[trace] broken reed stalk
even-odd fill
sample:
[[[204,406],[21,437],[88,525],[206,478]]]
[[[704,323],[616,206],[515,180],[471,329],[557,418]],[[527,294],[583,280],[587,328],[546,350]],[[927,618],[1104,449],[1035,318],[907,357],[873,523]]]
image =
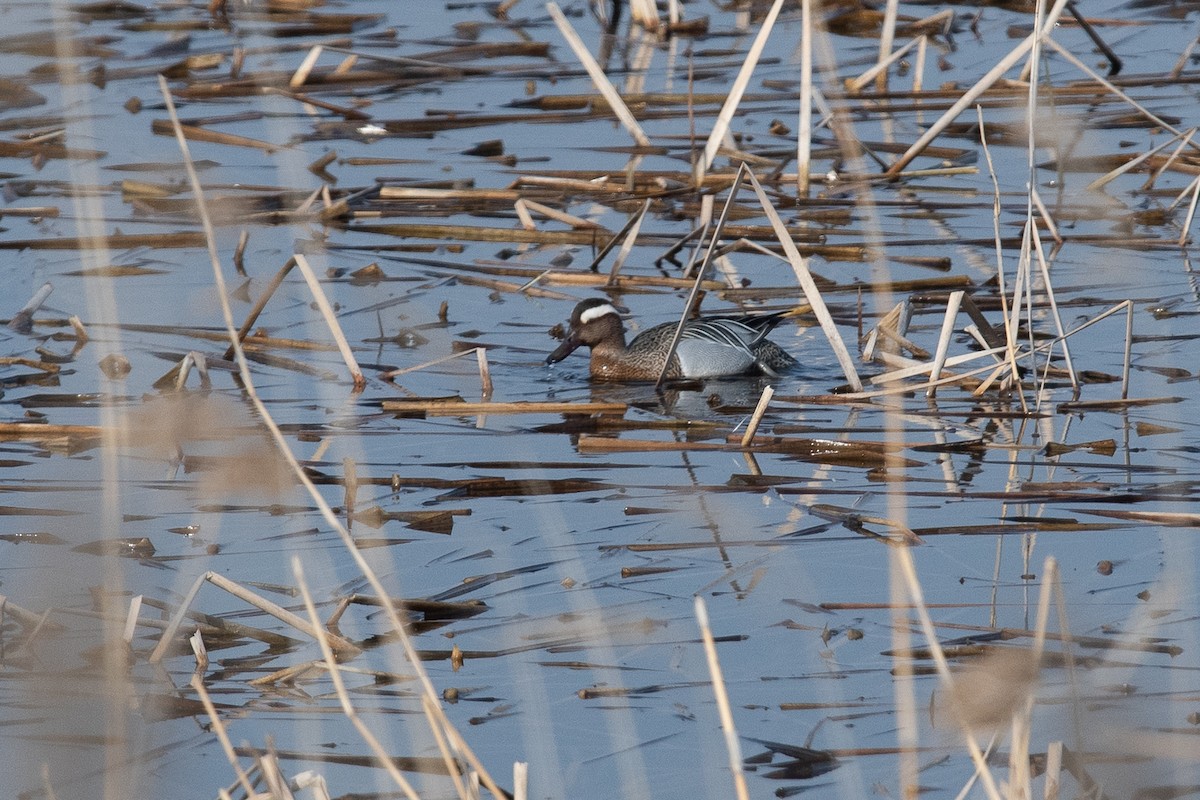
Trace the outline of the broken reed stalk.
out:
[[[305,279],[319,311],[324,319],[350,372],[355,392],[361,391],[366,385],[365,377],[359,367],[334,311],[321,287],[319,280],[304,256],[298,253],[293,258]]]
[[[298,556],[292,556],[292,569],[313,629],[317,632],[317,640],[335,691],[344,714],[371,750],[379,764],[392,778],[408,800],[420,800],[419,796],[396,766],[393,760],[358,714],[350,699],[341,676],[327,633],[320,621],[310,592],[305,579],[302,564]]]
[[[1057,227],[1049,211],[1046,207],[1035,185],[1031,189],[1031,195],[1040,216],[1046,226],[1048,232],[1057,244],[1061,245],[1065,241],[1058,231]]]
[[[695,616],[702,635],[703,643],[726,746],[729,763],[738,800],[748,800],[749,796],[742,764],[741,750],[717,653],[703,597],[697,594],[694,601]]]
[[[1101,188],[1122,175],[1131,171],[1147,160],[1178,141],[1186,143],[1195,132],[1197,128],[1192,128],[1183,134],[1176,134],[1161,144],[1141,154],[1099,177],[1085,187],[1085,191],[1093,191]]]
[[[648,198],[642,211],[629,217],[621,229],[604,244],[588,267],[588,272],[596,272],[599,265],[611,250],[619,244],[626,242],[626,236],[635,224],[640,225],[641,218],[647,211],[650,201]],[[681,247],[687,240],[686,238],[676,246]],[[659,259],[669,257],[665,255]],[[695,236],[695,230],[691,235]]]
[[[610,271],[607,285],[611,286],[615,284],[620,270],[634,247],[642,223],[650,207],[651,201],[648,197],[638,212],[633,215],[623,228],[617,237],[623,237],[621,247]],[[616,242],[616,236],[612,241]]]
[[[1126,308],[1126,330],[1123,368],[1122,375],[1122,389],[1121,400],[1128,400],[1131,361],[1133,332],[1133,304],[1131,300],[1123,301]]]
[[[1049,35],[1065,7],[1066,0],[1056,0],[1055,4],[1042,27],[1033,31],[966,92],[934,123],[925,132],[900,158],[887,169],[885,174],[894,177],[903,171],[905,167],[944,131],[955,119],[998,81],[1005,73],[1019,62],[1033,48],[1035,40],[1039,37],[1044,37],[1049,41]]]
[[[343,503],[348,521],[354,517],[356,499],[358,491],[358,477],[355,459],[346,456],[343,461],[343,480],[344,498]]]
[[[1012,382],[1023,412],[1029,412],[1022,388],[1016,357],[1014,330],[1010,324],[1007,295],[1002,241],[1000,227],[1001,199],[998,180],[987,142],[986,130],[981,106],[976,104],[977,120],[979,129],[981,146],[984,153],[993,187],[993,229],[995,248],[998,290],[1005,333],[1005,359],[1009,367]]]
[[[1036,224],[1032,227],[1035,249],[1043,281],[1044,290],[1049,302],[1052,316],[1058,336],[1062,343],[1064,362],[1072,386],[1077,395],[1079,388],[1079,383],[1073,365],[1067,340],[1052,284],[1050,273]]]
[[[238,342],[243,342],[271,298],[281,285],[287,275],[296,264],[295,258],[293,257],[288,260],[267,285],[250,311],[236,334]],[[229,346],[222,357],[227,361],[234,359],[234,345]]]
[[[202,674],[196,673],[191,677],[190,684],[197,694],[210,720],[212,727],[225,754],[237,777],[238,782],[242,787],[247,797],[254,797],[256,793],[248,775],[240,764],[238,757],[228,735],[226,728],[217,711],[203,683]]]
[[[707,140],[703,155],[696,163],[693,174],[693,183],[697,186],[701,185],[707,172],[710,167],[728,132],[731,121],[745,92],[754,69],[758,62],[773,27],[785,0],[775,0],[766,16],[760,24],[759,30],[729,91]]]
[[[122,640],[127,646],[131,646],[135,635],[139,616],[142,605],[143,595],[136,595],[131,599],[129,609],[126,616],[126,623],[122,636]],[[0,609],[3,609],[3,602],[0,598]]]
[[[751,444],[769,404],[774,394],[774,390],[772,386],[768,385],[764,389],[740,443],[743,448],[748,448]]]
[[[240,234],[233,256],[233,262],[236,270],[239,275],[245,277],[249,277],[245,269],[244,258],[245,251],[248,244],[249,236],[249,230],[243,229]]]
[[[905,55],[922,40],[925,36],[918,36],[885,58],[881,50],[881,60],[874,66],[865,71],[856,78],[847,80],[845,86],[848,92],[853,93],[859,92],[873,80],[880,79],[876,81],[878,91],[886,90],[887,69],[894,63]],[[889,0],[888,7],[890,12],[892,6],[892,0]]]
[[[885,92],[887,88],[887,68],[895,60],[896,55],[892,53],[895,37],[895,31],[898,12],[898,0],[887,0],[885,7],[885,14],[880,33],[878,64],[876,69],[878,77],[876,87],[878,92]]]
[[[1191,183],[1192,194],[1189,206],[1185,220],[1181,230],[1177,245],[1181,247],[1185,246],[1190,238],[1189,235],[1197,207],[1198,201],[1200,201],[1200,176],[1197,176]]]
[[[480,348],[474,348],[469,350],[465,350],[425,362],[414,366],[387,371],[380,374],[380,378],[390,381],[401,375],[420,370],[446,362],[474,354],[475,350]]]
[[[528,762],[514,762],[513,767],[513,800],[528,800]]]
[[[614,113],[639,146],[650,147],[651,141],[641,128],[633,114],[594,58],[583,41],[575,31],[556,3],[548,2],[546,8],[562,35],[587,72],[593,83]]]
[[[812,72],[812,40],[814,32],[814,23],[812,9],[813,0],[802,0],[801,11],[801,20],[802,26],[800,48],[800,59],[801,60],[799,110],[797,142],[797,197],[806,198],[809,194],[812,140],[812,105],[813,101]]]
[[[784,251],[810,306],[822,329],[853,391],[862,391],[862,385],[853,361],[838,331],[835,323],[805,262],[773,205],[752,171],[748,167],[746,171],[763,209]]]
[[[655,390],[661,387],[675,353],[684,328],[693,309],[700,286],[722,234],[724,225],[733,206],[744,176],[749,173],[749,167],[742,161],[731,186],[725,205],[711,235],[706,253],[697,270],[692,287],[666,353],[663,365],[655,384]],[[698,250],[702,241],[697,245]]]
[[[486,348],[478,346],[475,350],[478,364],[481,386],[481,394],[484,401],[488,400],[491,396],[493,392],[493,383],[490,374]]]
[[[237,336],[227,290],[219,262],[215,257],[215,238],[210,224],[205,226],[205,233],[212,260],[214,278],[226,328],[234,352],[243,391],[268,431],[277,449],[309,496],[325,522],[334,530],[368,583],[379,597],[391,596],[349,533],[293,454],[282,432],[254,387],[252,374]],[[466,744],[458,735],[438,703],[438,696],[394,604],[384,604],[383,610],[393,630],[397,632],[406,656],[417,675],[423,691],[432,701],[440,724],[459,744],[460,753],[484,776],[484,782],[499,800],[503,795]],[[177,129],[177,137],[193,191],[201,197],[199,180],[182,134]],[[170,114],[177,125],[177,117],[164,79],[160,78],[160,83]],[[202,581],[197,581],[190,594],[193,598]],[[155,650],[161,660],[164,646]]]
[[[289,81],[289,88],[296,89],[304,85],[320,57],[323,51],[323,45],[315,45],[309,51],[297,69],[293,74]]]
[[[955,323],[965,292],[960,290],[951,293],[948,299],[942,326],[930,371],[930,385],[926,393],[927,397],[932,398],[936,396],[937,383],[941,376],[941,371],[945,363],[951,338],[953,334]]]
[[[312,627],[302,618],[217,573],[210,571],[198,577],[182,600],[177,610],[148,659],[150,663],[158,663],[173,642],[200,588],[206,581],[313,638],[317,638],[318,630]],[[356,655],[362,650],[343,637],[329,634],[332,645],[344,656]]]

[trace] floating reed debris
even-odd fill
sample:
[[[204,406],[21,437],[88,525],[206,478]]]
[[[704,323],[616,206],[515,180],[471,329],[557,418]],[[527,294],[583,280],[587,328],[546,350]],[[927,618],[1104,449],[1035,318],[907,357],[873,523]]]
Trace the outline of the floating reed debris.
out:
[[[381,406],[383,411],[404,414],[416,412],[431,416],[470,416],[478,414],[505,414],[624,415],[628,408],[627,404],[614,402],[561,402],[539,401],[489,402],[471,403],[459,397],[446,398],[403,398],[383,400]]]

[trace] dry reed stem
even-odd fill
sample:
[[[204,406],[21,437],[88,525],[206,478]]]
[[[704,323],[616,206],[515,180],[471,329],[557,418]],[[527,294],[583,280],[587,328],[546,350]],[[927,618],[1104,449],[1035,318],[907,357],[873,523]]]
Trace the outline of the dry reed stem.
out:
[[[1043,800],[1059,800],[1060,796],[1062,762],[1063,758],[1063,744],[1061,740],[1051,742],[1047,744],[1046,763],[1044,775]]]
[[[481,385],[481,393],[484,400],[489,400],[493,392],[493,384],[490,373],[486,348],[482,347],[476,347],[475,352],[477,359]]]
[[[1040,194],[1037,190],[1036,185],[1031,184],[1031,196],[1041,218],[1046,226],[1048,231],[1057,244],[1061,244],[1065,241],[1060,234],[1054,221],[1043,201]]]
[[[1133,305],[1131,300],[1125,301],[1126,311],[1126,329],[1123,367],[1122,376],[1122,389],[1121,400],[1128,400],[1132,350],[1133,328]]]
[[[609,273],[608,282],[610,286],[616,283],[617,276],[632,250],[644,219],[650,207],[651,201],[648,197],[640,209],[626,224],[625,228],[611,241],[615,241],[624,234],[620,249]]]
[[[889,56],[894,45],[896,24],[898,13],[898,0],[886,0],[884,19],[880,32],[879,45],[877,91],[884,92],[887,88],[887,66],[894,61],[894,57]]]
[[[524,197],[524,205],[530,211],[538,213],[552,220],[566,224],[575,229],[603,229],[603,225],[596,222],[578,217]]]
[[[392,380],[398,376],[423,369],[460,358],[473,355],[477,347],[469,350],[465,350],[445,356],[414,366],[387,371],[380,374],[379,377],[385,380]]]
[[[583,66],[594,84],[609,106],[639,146],[648,147],[652,144],[648,136],[644,133],[633,114],[593,57],[585,44],[575,31],[561,11],[556,3],[550,2],[546,4],[547,10],[564,38]]]
[[[1192,189],[1192,194],[1188,210],[1177,243],[1178,246],[1182,247],[1186,245],[1189,239],[1189,234],[1200,197],[1200,176],[1197,176],[1188,187]]]
[[[161,660],[166,650],[172,643],[187,614],[189,608],[200,588],[206,582],[210,583],[292,627],[314,638],[318,635],[317,629],[312,628],[304,619],[215,572],[209,571],[198,577],[178,608],[149,658],[149,663],[156,663]],[[329,634],[330,639],[337,650],[344,655],[355,655],[361,651],[357,646],[340,636]]]
[[[272,438],[277,448],[309,495],[322,517],[336,533],[373,590],[381,597],[389,596],[378,576],[364,557],[347,529],[341,523],[290,449],[281,431],[255,389],[252,374],[237,337],[225,284],[219,262],[215,257],[215,239],[210,225],[206,225],[205,233],[212,259],[214,278],[227,332],[234,350],[243,389]],[[392,604],[384,604],[384,612],[389,622],[398,634],[405,653],[418,676],[424,692],[433,700],[439,723],[460,742],[460,751],[475,765],[478,760],[453,729],[452,725],[436,703],[436,692],[407,633],[406,627]],[[202,199],[201,186],[182,134],[177,129],[177,135],[186,169],[194,192]],[[164,79],[160,79],[160,87],[166,96],[166,102],[173,119],[177,119]],[[192,588],[187,603],[194,597],[200,586],[199,580]],[[503,797],[503,793],[493,788],[498,800]],[[496,786],[488,776],[486,780],[490,788]],[[207,219],[206,211],[202,218]]]
[[[201,631],[197,629],[188,640],[197,663],[196,670],[197,674],[203,674],[207,669],[209,662],[207,649],[204,643]]]
[[[927,49],[928,45],[928,36],[922,35],[919,39],[917,54],[913,68],[913,73],[912,92],[917,95],[923,91],[923,83]],[[923,115],[919,111],[917,117],[918,125],[923,121]]]
[[[423,710],[430,725],[430,729],[434,737],[436,745],[455,786],[456,792],[460,798],[471,798],[471,800],[478,800],[478,791],[477,780],[472,787],[464,783],[461,768],[455,761],[450,749],[448,738],[440,725],[436,724],[437,715],[430,710],[430,705],[433,701],[426,694],[421,697]]]
[[[948,300],[938,341],[930,371],[930,382],[936,382],[941,377],[941,371],[945,363],[957,315],[965,292],[960,290],[951,293]],[[932,398],[936,396],[936,383],[927,389],[926,396]]]
[[[1068,341],[1065,333],[1052,284],[1050,273],[1036,225],[1032,227],[1033,239],[1044,286],[1044,290],[1048,299],[1054,324],[1063,349],[1064,361],[1073,388],[1078,394],[1079,386],[1078,379],[1073,367]]]
[[[382,400],[381,411],[402,413],[420,411],[432,416],[472,416],[478,414],[524,414],[623,415],[628,409],[627,404],[613,401],[570,402],[566,401],[521,401],[469,403],[456,398],[429,398],[415,397]],[[464,355],[470,355],[474,350],[466,351]]]
[[[775,0],[761,24],[758,32],[729,91],[707,140],[703,154],[695,165],[693,173],[693,183],[698,186],[703,182],[704,178],[724,140],[729,131],[729,126],[745,92],[751,76],[760,57],[783,4],[784,0]]]
[[[881,91],[886,90],[886,70],[894,63],[905,55],[925,37],[920,36],[913,39],[887,57],[881,49],[880,61],[874,66],[864,72],[856,78],[846,80],[844,84],[847,91],[852,94],[860,92],[865,86],[878,77],[883,86],[876,86]],[[888,7],[890,12],[894,0],[889,0]]]
[[[127,613],[125,627],[122,635],[122,639],[127,645],[131,645],[135,635],[140,611],[142,605],[143,595],[136,595],[131,599],[129,609]],[[0,614],[5,610],[3,602],[3,598],[0,598]]]
[[[1052,47],[1065,59],[1078,69],[1100,84],[1107,90],[1120,98],[1156,125],[1177,136],[1183,136],[1182,132],[1153,113],[1137,102],[1116,86],[1098,74],[1066,49],[1052,39],[1047,36],[1046,41]]]
[[[747,169],[747,174],[755,190],[761,205],[776,234],[809,304],[823,331],[853,391],[862,391],[862,384],[852,359],[838,331],[835,323],[807,266],[778,214],[752,170]]]
[[[1166,171],[1170,169],[1179,158],[1183,150],[1191,145],[1191,141],[1198,129],[1194,127],[1187,130],[1184,137],[1179,142],[1168,158],[1163,161],[1162,165],[1149,176],[1141,188],[1143,192],[1148,192],[1153,189],[1157,181]]]
[[[344,684],[330,642],[328,633],[320,622],[313,600],[305,579],[302,564],[298,556],[292,556],[292,567],[312,628],[317,634],[316,638],[344,715],[347,717],[371,750],[382,768],[390,775],[400,789],[409,800],[420,800],[419,796],[396,766],[392,759],[358,714],[351,701]]]
[[[774,388],[769,385],[764,388],[754,412],[748,424],[745,432],[741,440],[741,446],[745,448],[749,447],[753,440],[764,415],[774,394]]]
[[[333,310],[320,284],[319,280],[304,256],[297,253],[293,257],[307,284],[319,310],[327,325],[350,372],[353,381],[354,391],[358,392],[365,388],[366,382]]]
[[[804,199],[809,195],[812,141],[812,105],[813,101],[812,70],[812,41],[814,33],[814,23],[812,9],[813,0],[802,0],[801,7],[802,14],[801,19],[802,26],[800,48],[800,58],[801,64],[798,129],[797,138],[797,196]]]
[[[907,165],[941,134],[943,130],[990,88],[1031,50],[1039,37],[1044,37],[1051,42],[1049,35],[1066,5],[1066,0],[1057,0],[1041,29],[1033,32],[1004,57],[972,87],[955,101],[947,111],[890,167],[886,170],[886,174],[893,177],[902,172]]]
[[[648,31],[657,31],[660,24],[655,0],[630,0],[630,9],[631,19]]]
[[[293,89],[299,88],[305,84],[311,72],[323,51],[322,45],[316,45],[311,48],[289,81],[289,87]]]
[[[528,800],[528,762],[514,762],[513,769],[513,800]],[[675,0],[672,0],[672,5],[674,9]]]
[[[204,686],[201,674],[193,674],[190,684],[196,692],[210,720],[212,727],[225,754],[248,798],[256,796],[248,775],[241,766],[236,753],[229,738],[224,724],[216,710],[211,698]]]
[[[1006,349],[1006,359],[1014,387],[1023,412],[1028,412],[1028,407],[1023,393],[1015,346],[1015,330],[1010,320],[1007,295],[1002,243],[1000,229],[1001,202],[999,185],[987,140],[982,110],[982,106],[976,105],[977,118],[981,142],[993,187],[993,229],[996,257],[998,292],[1001,304],[1001,312],[1004,325]],[[979,388],[982,392],[990,381]]]
[[[690,291],[666,352],[663,365],[655,382],[655,389],[661,387],[676,351],[684,328],[693,310],[702,281],[718,245],[724,226],[733,207],[744,177],[750,170],[744,162],[740,164],[734,180],[729,189],[729,193],[722,211],[710,236],[705,256],[696,272]],[[697,243],[697,254],[704,241],[701,238]]]
[[[1189,137],[1197,130],[1193,128],[1185,133],[1178,133],[1159,145],[1141,154],[1094,180],[1085,187],[1085,191],[1093,191],[1101,188],[1122,175],[1134,169],[1148,159],[1154,156],[1177,141],[1187,142]]]
[[[736,797],[740,800],[748,800],[749,796],[742,764],[741,750],[717,653],[703,597],[698,594],[694,600],[695,615],[701,632],[710,675],[727,750],[729,765],[733,779]]]
[[[295,258],[289,258],[285,264],[275,275],[263,291],[246,317],[242,325],[236,333],[237,342],[243,342],[271,298],[281,285],[287,275],[296,264]],[[225,352],[223,357],[226,361],[234,358],[235,349],[232,344]]]
[[[949,689],[955,685],[955,681],[937,637],[925,603],[923,593],[910,549],[906,548],[893,548],[894,564],[898,566],[912,602],[915,607],[929,648],[940,676],[945,686]],[[964,727],[963,733],[972,760],[983,782],[984,790],[990,800],[1004,800],[998,788],[994,777],[972,732]]]

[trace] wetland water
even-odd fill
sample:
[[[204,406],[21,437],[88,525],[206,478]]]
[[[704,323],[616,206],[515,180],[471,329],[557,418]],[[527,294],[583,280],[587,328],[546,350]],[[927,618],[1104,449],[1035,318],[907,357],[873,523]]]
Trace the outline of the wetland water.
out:
[[[691,185],[692,168],[770,4],[686,2],[683,18],[708,25],[665,40],[623,20],[610,40],[585,3],[562,5],[650,138],[640,149],[604,103],[542,4],[523,0],[497,19],[490,3],[230,3],[222,16],[198,4],[5,4],[0,49],[2,316],[11,317],[47,281],[55,288],[27,331],[3,328],[0,528],[0,756],[10,794],[28,797],[244,795],[191,681],[197,662],[185,640],[199,625],[209,652],[202,682],[253,780],[256,757],[273,750],[285,778],[319,772],[332,796],[401,796],[344,714],[312,637],[209,583],[187,605],[193,613],[161,660],[153,652],[196,580],[210,571],[304,617],[292,560],[298,557],[322,618],[363,652],[342,657],[343,677],[357,712],[425,798],[454,794],[421,707],[421,689],[361,568],[267,439],[231,360],[200,220],[156,76],[165,73],[205,192],[235,325],[243,321],[294,252],[312,264],[367,382],[357,393],[304,277],[291,270],[259,316],[246,348],[255,387],[311,481],[344,522],[389,595],[411,601],[412,641],[449,718],[501,786],[511,786],[511,762],[529,762],[531,798],[731,797],[732,778],[692,600],[705,597],[753,795],[900,796],[908,745],[924,792],[953,798],[974,770],[954,715],[963,707],[986,745],[995,713],[1034,695],[1029,752],[1036,773],[1063,742],[1063,792],[1184,794],[1198,784],[1196,587],[1197,278],[1181,239],[1198,160],[1170,134],[1196,125],[1196,63],[1181,59],[1197,32],[1190,6],[1128,2],[1081,9],[1125,63],[1114,82],[1156,116],[1149,118],[1056,54],[1041,64],[1034,182],[1063,242],[1056,246],[1039,214],[1048,271],[1036,267],[1018,340],[1054,338],[1047,274],[1066,330],[1131,300],[1130,402],[1122,404],[1126,311],[1071,336],[1072,388],[1060,348],[1024,362],[1021,391],[943,385],[932,399],[916,375],[902,395],[832,395],[848,381],[812,313],[803,312],[771,335],[802,362],[792,374],[669,386],[593,384],[582,352],[547,368],[551,328],[606,285],[616,251],[588,270],[599,250],[650,200],[636,243],[608,292],[638,330],[680,317],[692,281],[664,253],[699,224],[707,195],[719,213],[741,160],[764,182],[865,381],[897,367],[858,357],[868,334],[897,303],[910,301],[907,358],[932,359],[950,293],[963,290],[1001,331],[995,230],[1011,294],[1027,215],[1026,89],[1016,68],[980,99],[999,190],[999,217],[973,107],[893,181],[879,175],[1032,28],[1033,9],[902,4],[898,45],[930,32],[919,92],[914,49],[882,93],[844,89],[877,58],[879,14],[850,4],[817,13],[831,31],[816,71],[825,96],[863,149],[849,152],[825,126],[814,131],[811,193],[798,203],[795,185],[801,10],[786,2],[702,190]],[[715,263],[700,303],[705,314],[785,310],[808,302],[787,262],[743,245]],[[899,567],[911,555],[938,638],[967,683],[957,700],[940,687]],[[780,248],[749,185],[741,187],[722,238]],[[1046,654],[1035,686],[1028,661],[1048,557],[1058,566]],[[1053,37],[1093,69],[1107,68],[1078,24],[1066,17]],[[192,372],[180,393],[158,380],[191,351],[204,355],[211,385]],[[776,392],[753,442],[738,444],[766,385]],[[974,349],[961,313],[950,341],[951,357]],[[1092,182],[1134,156],[1153,156],[1102,187]],[[992,767],[1003,778],[1012,742],[999,737]],[[493,390],[484,394],[474,349],[484,347]],[[954,19],[915,24],[944,7]]]

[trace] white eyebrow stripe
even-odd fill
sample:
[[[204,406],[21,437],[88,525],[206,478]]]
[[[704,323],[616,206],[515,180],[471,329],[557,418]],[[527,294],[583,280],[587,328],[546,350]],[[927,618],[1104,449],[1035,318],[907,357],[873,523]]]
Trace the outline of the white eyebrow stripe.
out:
[[[609,314],[618,315],[616,308],[610,304],[605,303],[588,309],[581,313],[579,320],[582,325]]]

